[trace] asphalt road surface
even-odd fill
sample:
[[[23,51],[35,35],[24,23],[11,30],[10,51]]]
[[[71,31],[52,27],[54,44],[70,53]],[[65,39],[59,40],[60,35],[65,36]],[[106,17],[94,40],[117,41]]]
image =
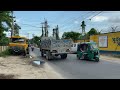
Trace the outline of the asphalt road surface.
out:
[[[46,61],[53,69],[54,67],[54,70],[60,74],[66,79],[120,79],[120,63],[108,62],[110,61],[102,60],[100,58],[100,62],[89,61],[83,60],[77,60],[76,55],[77,54],[68,54],[68,55],[67,59],[63,60],[60,59],[60,57],[56,57],[54,60],[50,61],[46,60],[43,56],[43,59],[40,55],[40,50],[38,48],[34,48],[36,49],[32,52],[30,50],[30,54],[35,57],[38,58],[39,58]]]

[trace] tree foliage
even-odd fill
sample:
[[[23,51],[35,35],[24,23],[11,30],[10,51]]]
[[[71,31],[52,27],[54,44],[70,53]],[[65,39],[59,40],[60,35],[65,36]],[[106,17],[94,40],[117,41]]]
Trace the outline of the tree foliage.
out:
[[[11,11],[0,11],[0,45],[2,45],[7,44],[9,40],[4,33],[4,31],[8,31],[8,29],[12,29],[12,24],[11,24],[13,16],[12,18],[11,15]]]
[[[97,35],[98,33],[96,29],[95,28],[91,28],[89,32],[88,33],[89,37],[91,35]]]
[[[64,32],[62,36],[63,39],[72,39],[73,41],[77,40],[80,36],[81,34],[80,33],[71,31],[72,32]]]
[[[38,44],[36,45],[40,46],[40,41],[41,37],[35,36],[30,40],[31,45],[32,44]]]

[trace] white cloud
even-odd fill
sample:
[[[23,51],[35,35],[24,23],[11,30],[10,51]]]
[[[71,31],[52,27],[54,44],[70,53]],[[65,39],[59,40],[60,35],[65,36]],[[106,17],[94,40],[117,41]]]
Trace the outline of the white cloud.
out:
[[[96,16],[94,17],[93,17],[91,21],[94,22],[101,22],[109,19],[107,18],[109,17],[101,16]]]
[[[60,32],[59,35],[59,36],[61,39],[64,32]]]
[[[115,16],[117,17],[112,17],[108,19],[108,22],[115,23],[120,23],[120,17],[119,17]]]
[[[17,18],[16,21],[17,23],[21,22],[21,18]]]
[[[75,24],[79,24],[79,22],[78,21],[74,21]]]

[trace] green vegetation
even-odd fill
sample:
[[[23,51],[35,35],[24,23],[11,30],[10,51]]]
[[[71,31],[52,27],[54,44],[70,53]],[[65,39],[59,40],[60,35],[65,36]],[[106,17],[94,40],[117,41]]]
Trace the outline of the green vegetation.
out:
[[[63,39],[72,39],[73,41],[78,40],[86,39],[90,39],[91,34],[92,35],[96,35],[100,33],[98,32],[97,31],[95,28],[91,28],[89,32],[87,32],[83,37],[81,33],[75,32],[74,31],[68,32],[64,32],[62,36]]]
[[[120,55],[113,55],[113,57],[120,58]]]
[[[0,53],[0,57],[5,57],[11,55],[10,50],[9,52],[9,48],[4,51]]]
[[[36,44],[39,48],[40,44],[40,41],[41,37],[35,36],[30,40],[31,45],[32,44]]]
[[[3,33],[13,29],[12,26],[12,22],[14,17],[12,15],[13,11],[0,11],[0,46],[7,45],[8,45],[9,41],[10,41],[9,38],[7,38],[5,33]],[[19,29],[21,29],[19,25],[15,23],[14,26],[15,33],[14,31],[15,34],[19,34]]]
[[[64,32],[62,36],[62,39],[72,39],[73,41],[77,40],[80,36],[81,34],[80,33],[71,31],[72,32]]]

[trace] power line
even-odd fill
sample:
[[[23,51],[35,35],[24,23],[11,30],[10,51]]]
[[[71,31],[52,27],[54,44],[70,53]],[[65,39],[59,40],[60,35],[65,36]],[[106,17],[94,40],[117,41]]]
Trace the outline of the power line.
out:
[[[88,13],[92,13],[92,14],[97,12],[95,11],[96,12],[91,11],[87,13],[82,15],[83,16],[84,16],[82,20],[80,22],[88,18],[89,17],[84,17],[86,16],[90,14]],[[77,18],[72,20],[72,21],[75,20],[76,20],[82,16],[80,16],[78,17]],[[72,24],[74,24],[73,22]],[[65,26],[64,24],[63,26]]]
[[[37,28],[41,28],[42,27],[33,26],[35,25],[26,24],[20,23],[23,25],[25,25]]]
[[[103,12],[104,11],[102,11],[98,13],[89,19],[90,20],[99,14]]]

